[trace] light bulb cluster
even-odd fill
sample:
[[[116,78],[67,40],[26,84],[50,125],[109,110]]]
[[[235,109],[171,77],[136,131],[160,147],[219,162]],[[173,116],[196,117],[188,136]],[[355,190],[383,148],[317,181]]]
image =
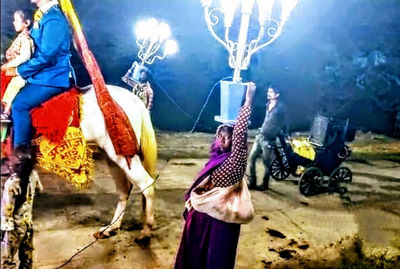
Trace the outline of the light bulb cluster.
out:
[[[230,67],[235,69],[234,80],[241,79],[238,76],[241,70],[247,70],[251,56],[257,51],[273,42],[281,33],[283,26],[287,21],[299,0],[220,0],[216,1],[210,0],[201,0],[204,9],[205,19],[209,30],[215,39],[225,47],[229,53],[229,63]],[[247,41],[248,30],[250,23],[250,18],[256,6],[258,8],[258,12],[259,31],[257,36]],[[239,9],[242,15],[241,18],[240,27],[237,41],[232,40],[230,31],[236,14]],[[218,14],[223,13],[225,31],[222,34],[216,30],[219,21]],[[214,7],[211,6],[216,2]]]
[[[142,65],[145,63],[149,64],[153,63],[155,59],[164,59],[167,55],[171,55],[175,54],[178,50],[178,45],[176,41],[171,38],[171,30],[168,24],[164,22],[161,22],[154,18],[151,19],[140,21],[136,24],[135,30],[136,38],[136,42],[139,47],[138,57],[142,60]]]

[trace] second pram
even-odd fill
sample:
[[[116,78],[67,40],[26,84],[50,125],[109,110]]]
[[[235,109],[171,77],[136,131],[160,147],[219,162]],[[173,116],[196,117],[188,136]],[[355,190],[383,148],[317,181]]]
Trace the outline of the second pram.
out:
[[[348,127],[348,120],[341,120],[317,116],[314,120],[310,136],[306,137],[297,137],[279,136],[280,145],[274,147],[275,157],[271,164],[270,171],[273,178],[278,181],[286,179],[291,174],[300,178],[299,185],[299,191],[305,196],[314,195],[325,191],[332,192],[344,192],[344,188],[341,187],[340,183],[352,183],[352,173],[350,169],[341,165],[344,160],[350,155],[351,149],[345,144]]]

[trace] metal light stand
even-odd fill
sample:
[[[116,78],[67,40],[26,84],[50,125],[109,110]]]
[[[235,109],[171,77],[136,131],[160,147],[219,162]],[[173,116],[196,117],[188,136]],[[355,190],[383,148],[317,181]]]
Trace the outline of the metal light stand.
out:
[[[243,83],[240,74],[241,70],[247,70],[252,55],[260,49],[269,45],[279,36],[286,21],[297,4],[297,0],[220,0],[221,7],[211,7],[213,0],[202,0],[202,4],[204,9],[204,15],[207,26],[210,32],[215,39],[226,48],[229,54],[229,66],[234,69],[232,81],[221,81],[221,107],[220,111],[221,115],[215,116],[215,120],[224,123],[231,123],[235,122],[247,85],[247,83]],[[250,19],[253,12],[255,2],[257,2],[259,27],[258,35],[248,42],[248,31],[250,24]],[[230,31],[235,14],[239,6],[241,15],[239,32],[236,43],[230,39]],[[218,32],[215,30],[219,23],[218,13],[223,13],[224,23],[224,30]]]

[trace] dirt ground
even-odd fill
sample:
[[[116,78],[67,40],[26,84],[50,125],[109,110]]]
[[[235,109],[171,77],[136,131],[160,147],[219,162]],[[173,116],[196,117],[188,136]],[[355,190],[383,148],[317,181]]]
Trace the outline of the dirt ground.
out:
[[[291,177],[281,182],[271,181],[269,191],[251,191],[256,213],[255,220],[242,227],[235,268],[400,268],[400,141],[377,135],[360,133],[351,145],[354,155],[343,164],[353,171],[353,183],[347,185],[348,191],[342,198],[339,194],[321,194],[311,197],[300,195],[298,188],[298,178]],[[87,190],[77,190],[54,175],[42,173],[41,177],[45,190],[35,199],[34,216],[34,268],[139,268],[172,268],[182,229],[183,194],[206,161],[212,135],[200,133],[179,133],[157,132],[159,147],[158,176],[156,184],[156,200],[155,205],[157,226],[149,246],[138,245],[134,241],[141,228],[141,198],[135,185],[121,229],[114,237],[96,241],[92,235],[100,227],[110,223],[117,201],[115,188],[109,174],[109,168],[102,153],[96,154],[95,180]],[[256,166],[260,175],[263,168],[261,162]],[[250,132],[250,143],[254,138],[254,132]]]

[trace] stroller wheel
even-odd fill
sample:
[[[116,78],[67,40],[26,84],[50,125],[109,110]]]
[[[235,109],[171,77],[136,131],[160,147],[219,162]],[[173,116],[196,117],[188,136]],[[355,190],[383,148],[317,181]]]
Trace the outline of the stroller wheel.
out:
[[[338,167],[331,173],[330,177],[331,181],[338,183],[342,182],[345,183],[351,183],[352,181],[352,173],[350,169],[346,167]]]
[[[315,167],[311,167],[306,169],[306,170],[302,176],[299,183],[299,189],[300,193],[306,196],[309,196],[314,195],[318,193],[322,182],[324,178],[322,171],[319,168]]]
[[[277,181],[281,181],[287,178],[289,175],[291,171],[290,170],[289,164],[286,158],[282,158],[281,161],[281,163],[276,157],[271,164],[270,169],[272,178],[273,178]]]

